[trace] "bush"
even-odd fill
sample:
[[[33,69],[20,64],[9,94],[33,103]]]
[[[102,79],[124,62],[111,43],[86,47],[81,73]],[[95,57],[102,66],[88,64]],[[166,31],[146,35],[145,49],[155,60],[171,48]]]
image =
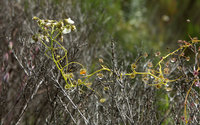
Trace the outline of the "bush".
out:
[[[4,18],[5,14],[0,15],[2,23],[0,27],[0,31],[2,35],[0,39],[2,41],[0,54],[4,56],[1,57],[0,86],[0,105],[1,107],[0,112],[1,124],[140,124],[183,124],[185,123],[198,124],[200,120],[198,108],[199,106],[199,54],[199,39],[190,37],[191,41],[178,40],[179,48],[165,55],[159,52],[153,53],[148,53],[143,50],[137,49],[138,53],[136,55],[122,50],[116,40],[112,39],[108,42],[104,36],[103,23],[96,24],[95,21],[100,22],[104,20],[106,15],[98,12],[94,15],[90,14],[96,9],[94,6],[101,8],[97,3],[93,3],[89,0],[78,3],[72,1],[64,2],[57,1],[41,1],[32,1],[24,1],[20,3],[11,1],[1,1],[1,10],[10,14]],[[33,14],[38,17],[32,18],[36,21],[31,21]],[[74,18],[74,14],[78,19],[70,19],[69,17]],[[86,18],[88,13],[91,17]],[[101,41],[106,43],[102,45]],[[9,4],[9,8],[5,8]],[[109,4],[105,2],[104,5]],[[77,30],[76,32],[69,32]]]

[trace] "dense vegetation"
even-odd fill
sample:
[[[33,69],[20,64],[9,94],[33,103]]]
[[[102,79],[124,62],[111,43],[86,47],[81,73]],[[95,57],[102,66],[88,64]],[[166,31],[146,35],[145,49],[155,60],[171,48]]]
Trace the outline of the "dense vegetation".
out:
[[[49,125],[94,124],[98,125],[105,124],[136,124],[140,125],[157,124],[200,124],[199,96],[199,58],[200,46],[198,38],[199,32],[199,13],[198,8],[200,4],[197,0],[184,0],[180,3],[174,0],[144,1],[146,0],[100,0],[83,0],[79,1],[69,0],[65,1],[59,0],[31,0],[33,1],[21,0],[16,1],[8,0],[0,1],[0,42],[0,110],[0,124],[5,125],[13,124],[36,125],[46,124]]]

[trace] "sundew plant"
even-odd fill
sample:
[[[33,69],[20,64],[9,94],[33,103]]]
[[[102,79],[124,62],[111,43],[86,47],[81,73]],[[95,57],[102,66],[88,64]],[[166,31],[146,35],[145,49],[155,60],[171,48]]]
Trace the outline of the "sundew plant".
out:
[[[37,21],[38,25],[41,29],[41,33],[36,34],[33,36],[33,40],[38,41],[39,41],[44,45],[46,49],[44,53],[44,55],[48,57],[49,59],[53,61],[57,68],[60,72],[66,84],[65,85],[65,89],[70,89],[79,86],[84,85],[90,89],[94,91],[93,89],[89,87],[93,83],[91,83],[87,80],[92,76],[97,74],[97,76],[103,77],[103,75],[98,72],[105,71],[111,71],[110,69],[102,65],[101,64],[102,68],[90,74],[87,73],[87,70],[81,63],[77,62],[70,62],[68,59],[68,52],[62,44],[63,40],[63,35],[64,35],[76,30],[76,28],[74,24],[74,21],[70,18],[59,21],[51,20],[44,20],[40,19],[37,17],[32,17],[34,18],[32,19]],[[79,74],[83,76],[81,77],[76,80],[75,81],[74,74],[72,73],[68,73],[70,72],[68,69],[69,65],[73,65],[71,64],[75,64],[79,66],[80,66],[80,70]]]
[[[141,74],[143,83],[149,86],[156,87],[158,89],[164,88],[165,91],[171,91],[172,89],[171,84],[177,83],[187,79],[190,86],[185,97],[184,106],[184,115],[185,125],[189,122],[187,110],[187,104],[188,100],[187,99],[190,93],[190,92],[194,85],[199,86],[199,78],[198,74],[200,69],[199,67],[198,54],[200,50],[199,44],[200,40],[192,37],[190,42],[182,41],[180,39],[179,43],[180,47],[173,51],[168,53],[167,55],[161,56],[160,55],[160,52],[155,53],[155,57],[156,56],[160,56],[160,59],[155,65],[150,61],[147,62],[144,71],[137,71],[137,64],[141,58],[146,58],[149,56],[146,52],[141,56],[137,58],[135,62],[131,64],[131,71],[133,72],[128,73],[120,72],[116,73],[116,71],[108,68],[101,64],[100,65],[102,68],[90,74],[87,73],[87,70],[84,65],[80,62],[71,62],[68,58],[68,52],[62,44],[63,42],[63,35],[70,33],[72,31],[76,31],[76,26],[74,25],[74,21],[70,18],[59,21],[46,19],[44,20],[37,17],[33,17],[33,20],[35,20],[40,28],[41,31],[33,36],[33,40],[41,42],[44,45],[45,49],[44,55],[48,58],[53,61],[63,78],[65,82],[65,89],[67,89],[63,91],[67,91],[70,89],[77,88],[77,86],[86,86],[89,89],[93,91],[101,98],[99,102],[103,103],[107,100],[100,95],[95,89],[90,87],[93,83],[88,79],[91,77],[97,77],[101,79],[105,76],[102,71],[110,72],[110,77],[115,74],[115,78],[121,81],[126,77],[129,76],[130,79],[135,79],[136,76]],[[193,57],[195,64],[193,64],[193,68],[192,75],[193,73],[193,78],[188,79],[188,73],[185,72],[185,66],[181,65],[181,61],[190,61],[190,56],[186,56],[185,53],[188,49],[194,53],[194,57]],[[79,74],[75,73],[69,73],[68,66],[74,64],[81,68],[80,69]],[[109,91],[109,87],[104,87],[104,91]],[[99,59],[100,64],[103,63],[103,59]],[[85,91],[80,87],[79,91]],[[172,74],[175,72],[176,75]],[[73,75],[77,75],[76,77]]]

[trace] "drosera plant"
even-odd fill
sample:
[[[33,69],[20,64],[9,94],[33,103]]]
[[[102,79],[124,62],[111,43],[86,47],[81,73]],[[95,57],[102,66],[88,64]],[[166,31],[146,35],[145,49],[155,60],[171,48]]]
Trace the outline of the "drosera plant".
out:
[[[166,86],[166,85],[171,82],[174,82],[181,78],[181,77],[171,80],[164,76],[164,74],[168,74],[169,72],[169,68],[164,68],[164,72],[161,64],[164,60],[163,58],[160,60],[157,65],[159,65],[159,68],[156,67],[156,65],[153,69],[153,64],[152,62],[148,62],[147,65],[148,68],[147,71],[144,72],[136,71],[137,67],[137,65],[136,65],[138,61],[142,56],[138,58],[135,63],[131,64],[131,68],[132,72],[131,73],[127,73],[123,75],[126,76],[130,76],[130,78],[135,78],[136,75],[142,75],[142,81],[147,84],[151,86],[156,86],[157,88],[161,88],[163,84],[164,85]],[[148,84],[149,78],[154,79],[151,85],[149,82]],[[164,58],[168,58],[166,57],[170,55],[168,55],[164,57]]]
[[[33,20],[35,20],[40,28],[40,32],[39,32],[31,37],[36,41],[40,41],[44,45],[45,49],[44,55],[46,55],[49,59],[53,61],[55,65],[61,74],[65,82],[65,88],[66,90],[74,88],[78,86],[85,86],[89,89],[95,92],[100,98],[100,102],[103,103],[107,100],[101,96],[102,95],[89,86],[93,83],[89,81],[91,77],[97,77],[101,80],[104,76],[103,71],[108,71],[112,75],[114,74],[112,70],[103,64],[103,60],[99,59],[100,64],[101,68],[97,70],[90,74],[82,63],[70,61],[68,58],[68,51],[63,45],[63,35],[67,34],[73,31],[76,31],[76,26],[74,25],[74,21],[70,19],[70,18],[58,21],[54,20],[44,20],[37,17],[33,17]],[[199,76],[198,76],[200,68],[199,67],[199,63],[198,58],[200,49],[199,44],[200,40],[190,37],[191,41],[189,42],[183,41],[179,41],[180,47],[164,56],[163,57],[159,51],[155,55],[156,57],[160,57],[159,61],[154,65],[153,61],[148,61],[145,67],[145,71],[138,71],[137,65],[141,58],[147,58],[149,54],[145,53],[141,56],[137,58],[135,62],[131,64],[131,72],[127,73],[119,73],[118,79],[122,79],[122,78],[127,76],[133,80],[137,75],[142,75],[142,81],[149,86],[153,86],[159,89],[163,88],[167,91],[173,90],[169,86],[170,83],[177,82],[181,81],[183,79],[187,79],[187,74],[184,70],[180,63],[173,67],[172,65],[177,62],[181,60],[186,61],[190,61],[190,56],[185,55],[186,50],[189,49],[194,52],[194,56],[195,62],[193,66],[194,71],[193,72],[193,78],[192,83],[186,94],[184,104],[184,115],[185,123],[188,124],[189,120],[188,121],[187,105],[188,97],[194,85],[198,86],[200,85],[199,80]],[[79,75],[72,73],[68,72],[69,66],[74,64],[79,66],[80,70]],[[172,74],[175,70],[181,72],[175,75]],[[108,87],[104,87],[105,91],[109,90]]]
[[[100,96],[100,102],[104,102],[105,100],[100,94],[90,87],[92,83],[90,82],[89,81],[90,77],[94,76],[100,72],[103,71],[107,71],[111,72],[111,70],[102,64],[100,69],[90,74],[88,74],[87,70],[84,65],[78,62],[74,62],[69,60],[68,57],[68,51],[63,45],[63,35],[67,34],[73,31],[76,31],[76,26],[74,25],[74,21],[70,18],[58,21],[54,20],[47,20],[40,19],[37,17],[33,17],[33,20],[35,20],[40,28],[40,31],[32,36],[33,41],[38,41],[42,43],[44,45],[45,49],[44,55],[54,62],[55,65],[61,74],[65,82],[65,89],[70,89],[74,88],[78,86],[85,86],[96,93],[96,94]],[[69,66],[74,64],[79,66],[80,68],[81,66],[80,70],[79,74],[80,74],[76,80],[74,74],[76,73],[72,73],[68,72]]]
[[[200,40],[196,38],[191,38],[190,36],[191,41],[187,42],[183,40],[179,40],[180,47],[164,56],[160,57],[160,59],[156,65],[154,67],[152,62],[147,62],[146,71],[143,72],[137,71],[137,64],[139,60],[143,57],[145,58],[149,55],[145,52],[144,55],[139,57],[135,62],[131,64],[131,68],[132,72],[123,74],[122,75],[122,72],[120,77],[125,76],[130,76],[132,79],[136,77],[136,75],[142,75],[142,81],[146,84],[151,85],[149,86],[154,86],[159,89],[164,86],[165,91],[170,91],[173,89],[169,87],[169,83],[176,82],[181,82],[181,78],[187,80],[188,78],[187,73],[183,70],[186,70],[185,67],[181,67],[181,63],[176,66],[172,70],[172,67],[170,70],[170,65],[175,65],[172,63],[174,63],[178,60],[182,60],[188,62],[190,61],[190,56],[192,56],[193,55],[186,56],[185,54],[187,49],[190,49],[194,54],[194,63],[193,67],[194,71],[192,71],[193,76],[191,84],[186,94],[184,104],[184,116],[185,124],[188,124],[189,120],[188,121],[187,106],[188,98],[189,94],[192,89],[192,88],[195,84],[198,88],[200,84],[199,79],[199,69],[200,71],[199,63],[200,63],[198,58],[199,58],[200,47],[199,44]],[[175,75],[176,78],[172,79],[168,79],[174,75],[170,75],[176,70],[177,72],[180,71],[179,76]],[[161,55],[161,54],[162,53],[159,52],[155,53],[156,58],[157,57]],[[190,82],[186,83],[189,84]]]

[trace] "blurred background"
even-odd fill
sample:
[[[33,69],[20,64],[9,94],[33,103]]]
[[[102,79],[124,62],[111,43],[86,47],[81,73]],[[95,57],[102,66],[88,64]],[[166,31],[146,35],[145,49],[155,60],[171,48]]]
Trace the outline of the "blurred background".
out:
[[[167,47],[173,49],[177,47],[177,41],[181,39],[182,40],[189,40],[189,34],[193,37],[199,37],[199,27],[200,21],[199,13],[200,15],[200,10],[198,9],[200,5],[200,1],[196,0],[185,0],[181,1],[175,0],[150,0],[152,1],[144,0],[119,0],[117,1],[113,1],[108,4],[104,5],[106,12],[109,16],[106,18],[111,19],[107,23],[108,30],[112,30],[110,32],[113,36],[126,50],[133,51],[135,50],[135,46],[143,47],[148,50],[152,49],[156,50],[165,51]]]
[[[73,1],[69,0],[65,1],[57,0],[52,0],[49,2],[42,0],[24,1],[26,0],[6,1],[2,0],[1,16],[1,25],[4,25],[4,20],[10,16],[13,18],[22,16],[22,13],[31,23],[31,16],[39,16],[42,18],[54,18],[56,19],[70,17],[75,20],[79,32],[81,30],[81,26],[86,25],[88,29],[93,29],[95,32],[89,36],[90,41],[97,41],[94,36],[102,30],[101,41],[105,45],[111,37],[117,41],[119,46],[128,51],[134,52],[136,47],[140,47],[146,50],[152,50],[166,51],[166,47],[176,49],[177,41],[181,39],[184,40],[189,40],[188,34],[193,37],[198,37],[199,33],[200,16],[199,18],[200,9],[199,11],[200,1],[196,0],[183,0],[180,2],[177,0],[150,0],[152,1],[142,0],[98,0],[95,1],[91,0]],[[60,7],[63,11],[58,12],[57,7]],[[8,9],[11,5],[16,7],[13,9]],[[11,21],[9,25],[13,25],[14,21]],[[56,15],[50,14],[53,10]],[[18,11],[22,12],[20,14],[14,13]],[[82,11],[78,13],[83,15],[78,15],[77,11]],[[82,18],[83,22],[79,22]]]

